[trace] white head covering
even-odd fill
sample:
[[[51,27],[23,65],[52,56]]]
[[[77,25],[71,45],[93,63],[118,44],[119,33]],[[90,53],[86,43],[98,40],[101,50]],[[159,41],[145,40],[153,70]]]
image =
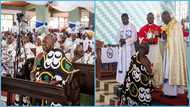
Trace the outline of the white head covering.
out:
[[[71,28],[69,25],[68,32],[69,33],[74,33],[74,34],[78,33],[81,27],[81,25],[79,21],[75,22],[69,22],[69,24],[73,24],[75,26]]]
[[[40,36],[36,37],[39,38],[42,42],[44,37]]]
[[[68,30],[67,30],[69,34],[76,34],[77,33],[76,29],[68,28]]]

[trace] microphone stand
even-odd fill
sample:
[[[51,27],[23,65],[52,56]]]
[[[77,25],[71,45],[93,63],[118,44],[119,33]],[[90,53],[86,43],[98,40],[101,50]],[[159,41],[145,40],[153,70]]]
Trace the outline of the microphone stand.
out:
[[[24,49],[25,59],[26,62],[26,51],[24,45],[24,44],[21,40],[21,33],[22,19],[18,20],[19,25],[18,23],[19,27],[18,25],[19,29],[19,34],[17,35],[16,52],[15,61],[16,65],[15,63],[16,66],[14,76],[15,78],[16,76],[16,79],[18,75],[19,77],[18,78],[23,78],[24,80],[25,78],[21,76],[24,76],[23,73],[26,74],[23,72],[19,71],[19,60],[22,53],[21,52],[21,45],[22,45]]]
[[[19,25],[18,23],[19,27],[18,25],[19,29],[19,34],[17,34],[16,49],[15,62],[16,64],[14,65],[16,65],[14,74],[14,78],[25,79],[26,79],[26,75],[25,70],[23,72],[20,68],[19,70],[19,62],[20,64],[19,60],[22,53],[21,52],[21,45],[22,45],[24,50],[25,58],[24,60],[26,61],[26,52],[23,41],[21,41],[21,28],[23,21],[21,17],[19,18],[17,18]],[[18,101],[20,107],[21,104],[22,105],[23,98],[24,96],[23,95],[19,95],[19,103]]]
[[[20,49],[21,45],[20,47],[20,42],[21,38],[20,40],[21,36],[21,32],[20,28],[21,24],[21,21],[18,20],[19,34],[17,34],[17,35],[16,39],[17,37],[16,44],[16,50],[15,63],[16,67],[15,65],[15,70],[14,77],[16,77],[16,75],[19,71],[18,67],[19,63],[18,58],[21,52],[20,53],[21,50]]]

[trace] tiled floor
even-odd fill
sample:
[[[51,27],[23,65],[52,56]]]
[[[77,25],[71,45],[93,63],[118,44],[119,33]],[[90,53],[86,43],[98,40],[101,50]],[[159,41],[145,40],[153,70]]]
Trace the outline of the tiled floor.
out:
[[[100,85],[96,87],[96,105],[102,105],[100,106],[109,105],[117,105],[117,104],[119,100],[120,99],[116,96],[115,92],[116,93],[114,89],[115,88],[119,85],[115,80],[107,80],[99,81],[101,80],[96,80],[96,83],[99,83]],[[152,105],[158,106],[159,105],[163,105],[167,106],[172,105],[176,105],[180,106],[184,105],[188,105],[188,101],[187,94],[179,95],[175,98],[164,97],[162,94],[162,93],[161,89],[156,89],[153,91],[152,98]]]

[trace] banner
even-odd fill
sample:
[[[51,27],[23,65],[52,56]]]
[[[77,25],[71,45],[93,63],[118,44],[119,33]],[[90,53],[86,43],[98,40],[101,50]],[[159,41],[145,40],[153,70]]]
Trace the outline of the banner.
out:
[[[109,63],[118,62],[119,48],[117,47],[105,47],[101,48],[101,59],[102,63]]]
[[[47,22],[42,21],[38,20],[37,19],[35,26],[37,30],[39,33],[39,34],[48,33],[48,31],[47,24],[48,26]]]
[[[39,21],[40,20],[36,21],[36,26],[34,27],[38,28],[41,28],[47,26],[47,22]]]

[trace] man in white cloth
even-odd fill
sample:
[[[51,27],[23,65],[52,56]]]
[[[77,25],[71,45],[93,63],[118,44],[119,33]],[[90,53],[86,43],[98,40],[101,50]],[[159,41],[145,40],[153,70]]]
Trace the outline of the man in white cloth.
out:
[[[6,38],[6,42],[2,48],[2,63],[3,71],[2,69],[3,76],[9,76],[13,77],[14,75],[14,66],[15,56],[16,52],[15,54],[16,48],[16,40],[14,38],[12,33],[7,33],[5,34]]]
[[[135,26],[131,23],[129,22],[129,18],[127,13],[123,13],[121,17],[123,25],[121,26],[120,31],[120,41],[119,56],[117,68],[117,72],[116,77],[117,82],[121,83],[122,84],[124,80],[127,70],[128,71],[132,55],[136,54],[135,53],[135,47],[134,43],[136,42],[137,38],[137,32]]]
[[[83,56],[76,61],[77,63],[92,64],[93,64],[94,58],[94,52],[95,54],[94,49],[94,41],[93,43],[94,32],[89,30],[87,31],[86,32],[87,36],[85,40],[84,39],[76,49],[76,52],[77,50],[80,57],[80,55],[83,51]],[[78,52],[82,52],[80,53]],[[81,49],[83,50],[80,50]]]
[[[34,58],[36,54],[36,46],[32,43],[30,41],[28,36],[24,36],[23,39],[24,37],[23,43],[24,41],[24,46],[26,54],[26,59]]]
[[[164,53],[164,64],[163,68],[164,74],[164,78],[163,91],[164,95],[169,96],[177,96],[178,94],[182,94],[184,93],[184,89],[187,85],[188,84],[187,61],[187,52],[185,42],[183,38],[183,33],[181,25],[175,19],[171,17],[169,12],[168,11],[164,11],[162,14],[162,20],[166,26],[164,29],[165,33],[161,35],[165,37],[166,37],[166,43]]]
[[[17,24],[16,26],[16,22],[13,22],[13,27],[12,25],[11,32],[14,34],[18,34],[19,30]]]
[[[42,44],[43,38],[42,36],[38,36],[36,40],[36,45],[35,43],[36,51],[36,56],[39,56],[37,55],[43,52]]]
[[[77,46],[78,44],[79,46],[79,41],[77,39],[77,32],[75,31],[69,31],[69,37],[67,37],[64,43],[64,52],[66,57],[67,57],[71,62],[74,56],[74,51]]]
[[[60,35],[56,33],[53,34],[54,44],[54,48],[56,48],[60,49],[60,43],[58,41],[60,37],[59,38]]]
[[[93,44],[94,46],[93,39],[94,39],[93,36],[93,31],[87,30],[86,31],[86,36],[84,40],[83,41],[83,50],[86,51],[88,50],[88,46],[89,47],[93,48],[94,47]]]
[[[64,53],[68,53],[69,51],[69,47],[73,46],[72,45],[72,39],[70,34],[68,34],[63,44],[64,46]]]

